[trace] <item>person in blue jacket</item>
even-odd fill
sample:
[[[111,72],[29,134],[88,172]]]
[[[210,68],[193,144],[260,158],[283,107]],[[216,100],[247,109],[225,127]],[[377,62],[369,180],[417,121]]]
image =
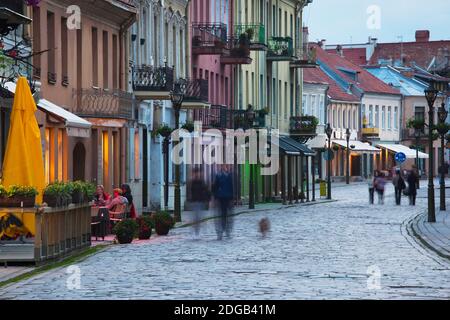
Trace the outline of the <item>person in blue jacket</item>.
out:
[[[219,212],[220,219],[218,221],[216,228],[218,239],[221,241],[224,231],[227,237],[229,237],[232,229],[232,220],[230,215],[232,208],[233,197],[234,193],[233,182],[233,176],[231,171],[228,166],[224,164],[225,165],[221,165],[219,172],[216,174],[213,185],[213,191],[214,197],[216,201]]]

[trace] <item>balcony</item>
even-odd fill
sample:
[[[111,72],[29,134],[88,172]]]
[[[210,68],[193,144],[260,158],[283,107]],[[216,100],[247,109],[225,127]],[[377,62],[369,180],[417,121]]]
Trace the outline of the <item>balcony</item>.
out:
[[[379,138],[379,134],[380,132],[379,128],[367,127],[369,128],[362,128],[361,133],[364,138],[369,139],[375,139]]]
[[[198,121],[202,122],[202,127],[205,129],[212,129],[210,128],[222,129],[233,128],[233,124],[232,111],[225,106],[221,105],[212,105],[209,109],[201,110],[194,110],[194,121]]]
[[[410,140],[415,141],[416,139],[415,133],[415,129],[402,129],[402,140]],[[418,136],[419,141],[427,141],[428,139],[428,130],[426,129],[424,129],[420,131],[419,138]]]
[[[290,124],[289,128],[290,132],[290,135],[298,140],[304,141],[305,142],[310,139],[317,135],[317,129],[318,121],[316,117],[312,116],[294,116],[290,118]]]
[[[227,42],[227,26],[224,24],[192,24],[192,51],[193,55],[222,55],[226,48]]]
[[[250,42],[249,46],[250,50],[255,51],[266,51],[267,47],[265,33],[265,26],[262,24],[239,24],[235,26],[235,38],[239,38],[242,35],[247,36]]]
[[[90,89],[74,89],[73,94],[77,104],[74,113],[82,117],[89,118],[111,118],[126,119],[128,120],[132,118],[132,113],[133,103],[132,94],[130,93],[118,90]]]
[[[316,48],[315,48],[311,46],[305,45],[301,50],[299,49],[296,54],[294,60],[290,62],[290,67],[293,68],[315,68],[318,66],[317,61],[317,57]]]
[[[226,51],[221,57],[221,64],[228,65],[236,65],[251,64],[252,60],[250,57],[250,44],[249,40],[245,37],[240,37],[240,39],[233,38],[229,40]]]
[[[136,98],[143,100],[170,100],[170,92],[172,91],[174,83],[174,69],[166,66],[162,67],[144,66],[141,66],[133,68],[133,88]]]
[[[209,85],[208,80],[202,79],[180,79],[179,82],[183,88],[184,93],[184,97],[182,105],[183,109],[191,109],[206,108],[210,107],[209,101]]]
[[[288,37],[272,37],[268,42],[267,60],[272,61],[293,61],[294,57],[293,56],[293,43],[292,38]]]

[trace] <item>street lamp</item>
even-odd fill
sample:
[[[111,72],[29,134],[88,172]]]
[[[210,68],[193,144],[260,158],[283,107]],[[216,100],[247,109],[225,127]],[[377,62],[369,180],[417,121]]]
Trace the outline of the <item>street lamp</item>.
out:
[[[175,130],[179,129],[180,123],[179,125],[180,112],[184,98],[186,84],[184,79],[180,79],[174,86],[174,90],[170,93],[170,97],[174,111],[175,117]],[[175,171],[174,206],[174,217],[177,222],[181,222],[181,202],[180,179],[180,164],[177,162],[175,165]],[[177,141],[173,141],[173,148],[175,149],[179,142],[179,138]]]
[[[328,138],[328,150],[327,169],[328,173],[327,180],[327,188],[328,190],[327,199],[331,199],[331,162],[332,158],[331,143],[331,138],[333,131],[330,125],[328,122],[325,132]]]
[[[414,129],[414,134],[416,142],[416,166],[418,178],[417,181],[417,189],[420,189],[420,184],[419,167],[419,151],[418,146],[421,135],[421,133],[420,135],[421,129]]]
[[[350,159],[350,155],[349,142],[351,133],[349,128],[347,128],[346,131],[346,140],[347,144],[346,155],[346,184],[349,184],[350,182],[350,165],[349,163]]]
[[[438,132],[441,138],[441,147],[440,160],[441,164],[440,181],[440,211],[446,211],[445,194],[445,175],[444,168],[445,170],[444,159],[445,137],[448,131],[448,128],[446,124],[446,120],[448,115],[448,112],[445,107],[445,103],[442,103],[441,107],[439,108],[438,113],[439,123]]]
[[[434,104],[437,98],[438,92],[434,87],[434,83],[431,83],[430,87],[424,91],[425,95],[429,108],[428,114],[429,120],[428,128],[429,128],[428,138],[429,150],[429,158],[428,181],[428,222],[432,223],[436,222],[435,212],[434,191],[434,184],[433,180],[434,176],[433,163],[434,159],[433,152],[433,143],[434,109]]]

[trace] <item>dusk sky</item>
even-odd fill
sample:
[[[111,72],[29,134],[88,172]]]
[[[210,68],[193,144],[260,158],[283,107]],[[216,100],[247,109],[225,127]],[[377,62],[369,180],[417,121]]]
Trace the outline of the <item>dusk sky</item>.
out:
[[[313,0],[313,3],[306,7],[304,14],[304,23],[309,26],[310,34],[310,41],[317,41],[321,39],[326,39],[328,44],[334,44],[363,43],[367,42],[369,36],[377,38],[379,42],[399,42],[402,35],[404,41],[415,41],[415,29],[428,29],[431,33],[431,40],[439,40],[450,39],[450,0],[444,0],[339,0]],[[380,14],[380,27],[378,30],[377,21],[370,18],[377,16],[368,14],[367,9],[372,6],[378,6]],[[367,20],[372,21],[372,29],[368,29]]]

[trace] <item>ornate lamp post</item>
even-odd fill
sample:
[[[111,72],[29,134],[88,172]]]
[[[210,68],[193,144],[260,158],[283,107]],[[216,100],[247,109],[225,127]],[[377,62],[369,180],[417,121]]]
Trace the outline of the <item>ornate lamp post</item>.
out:
[[[445,107],[445,103],[442,104],[438,111],[439,124],[438,128],[438,132],[441,138],[441,144],[440,161],[441,165],[440,180],[440,211],[446,211],[445,194],[445,173],[444,169],[446,168],[444,161],[445,161],[444,154],[445,143],[445,139],[448,129],[446,122],[447,116],[448,116],[448,112]]]
[[[172,106],[174,110],[175,118],[175,130],[179,129],[180,124],[179,122],[180,112],[184,98],[185,90],[185,79],[180,79],[174,86],[174,88],[170,95]],[[174,198],[174,217],[177,222],[181,222],[181,203],[180,180],[180,164],[175,164],[175,175]],[[178,145],[179,141],[173,141],[173,146],[174,148]]]
[[[414,134],[416,142],[416,167],[418,176],[417,183],[417,189],[420,189],[420,184],[419,167],[419,151],[418,146],[421,135],[421,133],[420,135],[421,129],[414,129]]]
[[[250,173],[249,180],[249,209],[255,209],[255,200],[254,181],[255,177],[254,176],[254,165],[251,163],[249,163],[249,169]],[[250,104],[245,114],[245,115],[249,129],[254,127],[255,113],[252,106]]]
[[[428,126],[429,130],[428,136],[429,152],[429,157],[428,180],[428,222],[432,223],[436,222],[435,212],[434,185],[433,179],[434,177],[434,171],[433,141],[434,114],[434,104],[437,98],[438,92],[434,87],[434,84],[432,83],[429,88],[424,91],[427,101],[429,108],[428,114],[429,120]]]
[[[328,191],[327,195],[327,199],[331,199],[331,163],[332,157],[331,144],[331,138],[333,131],[330,124],[329,122],[326,127],[325,132],[328,138],[328,152],[327,169],[328,173],[327,178],[327,187]]]
[[[346,131],[346,140],[347,144],[346,155],[346,184],[349,184],[350,182],[350,155],[349,142],[351,133],[349,128],[347,128]]]

